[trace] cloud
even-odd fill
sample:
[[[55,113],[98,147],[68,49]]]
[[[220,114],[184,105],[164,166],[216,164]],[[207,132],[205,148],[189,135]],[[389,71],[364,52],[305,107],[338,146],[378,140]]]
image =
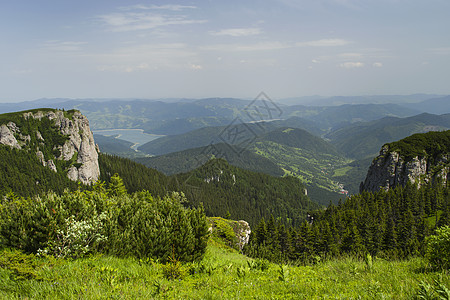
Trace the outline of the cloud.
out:
[[[199,49],[209,51],[225,51],[236,52],[243,51],[241,52],[264,51],[277,50],[289,48],[293,46],[279,42],[263,42],[265,43],[249,44],[218,44],[214,45],[204,46]]]
[[[427,50],[433,54],[440,55],[449,55],[450,53],[450,47],[442,47],[438,48],[432,48]]]
[[[373,62],[373,67],[378,67],[378,68],[383,66],[384,65],[380,62],[375,62],[374,64]]]
[[[118,32],[122,32],[139,30],[154,29],[160,27],[172,25],[183,25],[205,23],[208,21],[202,20],[190,19],[184,15],[170,15],[147,12],[123,12],[121,13],[115,13],[100,15],[97,18],[99,21],[109,27],[113,31]]]
[[[17,75],[24,75],[33,73],[33,70],[31,69],[17,69],[13,70],[13,73]]]
[[[342,39],[321,39],[319,40],[303,42],[296,43],[296,46],[301,47],[331,47],[342,46],[350,44],[352,42]]]
[[[359,68],[364,67],[365,64],[361,62],[347,62],[339,64],[340,67],[348,69]]]
[[[203,68],[203,66],[196,64],[190,64],[190,68],[193,70],[202,70]]]
[[[167,43],[165,44],[153,44],[139,45],[119,48],[108,52],[91,55],[92,61],[97,65],[97,69],[101,71],[128,72],[149,71],[159,69],[179,69],[186,68],[186,64],[190,61],[194,61],[198,60],[196,53],[189,50],[187,45],[182,43]],[[188,65],[193,68],[201,66],[189,63]]]
[[[180,11],[186,9],[195,9],[198,7],[194,6],[190,6],[173,4],[161,5],[143,5],[137,4],[139,5],[134,5],[130,6],[120,7],[121,10],[161,10]]]
[[[51,40],[46,42],[42,45],[42,48],[44,48],[47,50],[62,52],[71,52],[83,50],[81,46],[87,44],[86,42],[63,41],[55,40]]]
[[[231,29],[224,29],[216,32],[212,31],[210,33],[211,35],[222,36],[227,36],[240,37],[245,36],[258,35],[262,33],[261,29],[257,28],[235,28]]]

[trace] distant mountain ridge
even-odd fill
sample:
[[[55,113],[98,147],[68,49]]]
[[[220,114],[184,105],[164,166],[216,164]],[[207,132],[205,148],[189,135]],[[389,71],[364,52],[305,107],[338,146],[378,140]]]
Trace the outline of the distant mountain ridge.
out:
[[[225,126],[231,123],[235,118],[239,118],[244,122],[252,121],[245,110],[254,103],[250,100],[230,98],[182,99],[73,99],[58,98],[60,99],[42,99],[34,101],[15,103],[0,103],[0,112],[6,112],[38,108],[44,105],[49,107],[69,109],[78,109],[89,118],[92,130],[107,129],[128,128],[143,129],[149,133],[171,135],[183,133],[206,126]],[[276,98],[267,104],[280,110],[280,118],[300,117],[313,123],[316,128],[327,131],[360,121],[372,121],[386,116],[405,117],[429,111],[430,105],[417,103],[420,99],[427,100],[439,97],[436,95],[412,95],[408,96],[376,96],[354,97],[360,99],[372,99],[376,104],[352,102],[342,101],[342,105],[329,105],[325,102],[314,102],[314,106],[301,105],[293,103],[289,105],[278,103]],[[448,105],[441,101],[437,110],[441,113],[450,113]],[[352,99],[352,97],[335,97],[345,99]],[[387,104],[388,99],[392,99],[393,103]],[[433,100],[433,106],[436,106],[437,100]],[[410,104],[404,101],[411,99]]]
[[[188,172],[208,162],[212,157],[223,158],[231,165],[244,169],[256,172],[260,172],[274,176],[283,176],[285,172],[272,161],[262,156],[256,154],[248,150],[222,143],[174,152],[159,156],[138,158],[134,160],[148,167],[153,168],[168,175]]]
[[[358,159],[362,159],[369,156],[375,156],[383,144],[395,141],[406,137],[415,133],[423,133],[428,131],[445,130],[450,129],[450,114],[438,115],[423,113],[418,115],[404,118],[390,117],[386,117],[376,121],[356,123],[325,135],[324,137],[329,140],[338,149],[349,157]]]

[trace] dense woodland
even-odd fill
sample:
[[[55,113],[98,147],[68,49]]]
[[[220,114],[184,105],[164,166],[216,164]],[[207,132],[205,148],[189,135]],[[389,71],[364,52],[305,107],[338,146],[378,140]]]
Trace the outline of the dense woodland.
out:
[[[0,194],[3,195],[9,192],[14,192],[17,196],[29,197],[44,193],[51,189],[57,193],[62,193],[66,188],[73,190],[77,188],[77,183],[68,179],[66,174],[62,172],[54,172],[48,168],[43,166],[34,153],[27,152],[22,150],[14,149],[8,146],[0,145]]]
[[[389,151],[397,151],[403,157],[408,161],[417,156],[430,158],[431,160],[439,158],[438,156],[444,154],[448,154],[450,151],[450,130],[439,132],[430,132],[423,134],[415,134],[398,141],[387,144]]]
[[[321,207],[309,199],[305,194],[305,187],[298,178],[289,176],[280,178],[260,173],[245,170],[229,165],[224,159],[214,159],[197,169],[191,172],[171,177],[185,193],[191,205],[196,206],[203,203],[207,215],[216,216],[227,216],[233,219],[243,219],[253,226],[262,218],[267,218],[271,215],[275,215],[288,224],[298,225],[305,219],[307,212]]]
[[[386,192],[382,191],[371,193],[365,192],[359,195],[355,195],[336,205],[331,204],[324,210],[319,210],[311,213],[303,224],[299,226],[287,226],[273,217],[261,221],[253,230],[250,242],[245,251],[249,256],[269,259],[273,261],[289,261],[316,262],[322,258],[340,256],[346,253],[363,257],[368,253],[374,256],[389,258],[404,258],[424,254],[425,238],[432,233],[438,227],[450,225],[450,185],[445,186],[441,183],[436,183],[423,186],[418,190],[416,185],[409,184],[405,187],[399,186]]]

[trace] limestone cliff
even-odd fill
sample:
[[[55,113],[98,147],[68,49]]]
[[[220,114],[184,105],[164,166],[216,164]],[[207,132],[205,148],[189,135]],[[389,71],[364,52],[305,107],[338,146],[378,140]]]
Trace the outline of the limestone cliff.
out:
[[[450,158],[449,143],[450,131],[446,132],[414,135],[398,142],[384,145],[381,150],[379,155],[374,159],[368,171],[365,181],[360,184],[360,192],[365,191],[371,191],[388,190],[398,185],[404,186],[409,182],[419,186],[425,183],[436,181],[438,179],[444,183],[448,180],[450,168]],[[433,140],[436,136],[441,139],[439,141]]]
[[[92,133],[89,127],[89,120],[78,111],[74,110],[68,112],[59,110],[49,109],[42,109],[13,114],[9,114],[3,118],[11,120],[5,124],[0,125],[0,144],[8,145],[13,148],[20,149],[34,153],[40,162],[45,166],[56,172],[66,172],[69,179],[76,181],[80,181],[85,184],[89,184],[98,180],[100,174],[98,162],[98,154]]]

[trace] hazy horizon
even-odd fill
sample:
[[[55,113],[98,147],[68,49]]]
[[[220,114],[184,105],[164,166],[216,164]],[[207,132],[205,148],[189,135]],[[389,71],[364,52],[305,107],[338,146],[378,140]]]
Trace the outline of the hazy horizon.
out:
[[[255,2],[229,1],[111,1],[107,0],[89,1],[24,1],[4,1],[0,6],[0,31],[2,38],[0,79],[2,83],[0,102],[30,101],[41,98],[142,98],[146,99],[227,97],[253,99],[261,90],[276,99],[310,96],[410,95],[418,93],[450,95],[450,34],[449,1],[389,0],[372,1],[350,0],[267,0]]]

